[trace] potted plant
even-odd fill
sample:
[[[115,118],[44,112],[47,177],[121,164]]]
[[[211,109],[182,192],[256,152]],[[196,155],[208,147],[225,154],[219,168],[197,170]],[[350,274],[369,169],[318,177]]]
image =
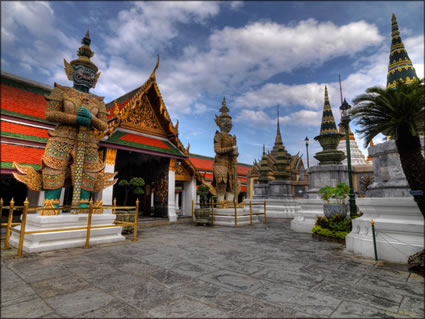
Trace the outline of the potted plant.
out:
[[[129,181],[125,179],[121,179],[117,186],[124,188],[125,192],[123,204],[126,207],[128,199],[128,194],[131,192],[133,195],[138,196],[144,194],[143,187],[145,183],[144,179],[140,177],[132,177]],[[117,211],[116,221],[134,222],[134,215],[130,215],[128,210]],[[123,226],[123,233],[130,233],[135,229],[131,226]]]
[[[326,203],[323,205],[324,213],[327,218],[330,218],[338,213],[342,218],[345,218],[347,214],[347,206],[346,199],[348,196],[350,189],[345,183],[338,183],[335,187],[329,186],[325,186],[318,191],[321,195],[321,199]]]
[[[200,208],[196,209],[195,210],[196,223],[199,224],[203,224],[205,225],[209,223],[210,209],[208,206],[208,201],[209,187],[206,185],[199,185],[197,191],[199,195],[200,199]]]

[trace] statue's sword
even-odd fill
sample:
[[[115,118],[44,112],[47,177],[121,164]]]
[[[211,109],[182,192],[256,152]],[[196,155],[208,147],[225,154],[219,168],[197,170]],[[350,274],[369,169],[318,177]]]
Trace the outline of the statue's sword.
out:
[[[72,206],[78,206],[80,203],[81,186],[83,173],[84,163],[84,158],[86,147],[86,141],[88,137],[88,127],[83,126],[79,126],[79,130],[77,136],[76,154],[74,159],[76,162],[74,168],[74,180],[72,202]],[[78,211],[71,211],[74,213],[78,213]]]
[[[238,184],[237,167],[237,157],[236,154],[233,158],[233,162],[234,178],[234,200],[236,204],[238,201],[237,194],[238,196],[237,189]],[[236,135],[234,135],[234,139],[235,145],[237,145],[236,140]]]

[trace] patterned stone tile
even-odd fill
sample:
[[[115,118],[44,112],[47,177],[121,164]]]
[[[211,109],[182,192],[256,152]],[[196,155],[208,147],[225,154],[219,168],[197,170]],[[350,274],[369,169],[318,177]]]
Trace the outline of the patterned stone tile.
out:
[[[310,264],[312,265],[304,266],[297,271],[308,275],[322,277],[329,281],[334,280],[342,282],[346,282],[350,283],[357,282],[362,278],[363,274],[356,273],[352,272],[325,268],[324,265]]]
[[[23,281],[19,279],[20,280],[10,281],[5,283],[1,281],[1,301],[2,305],[7,302],[19,301],[21,299],[28,299],[27,297],[35,295],[35,291],[27,284]]]
[[[192,282],[196,283],[198,280],[193,277],[188,276],[183,274],[168,270],[161,270],[149,275],[152,279],[153,278],[163,285],[168,288],[170,288],[185,284]]]
[[[269,267],[251,275],[254,277],[270,281],[278,282],[283,284],[301,288],[309,289],[315,286],[324,279],[320,276],[313,276],[295,272],[285,271],[285,269],[273,268]]]
[[[253,263],[253,262],[237,260],[235,259],[225,259],[223,260],[216,260],[209,262],[208,261],[208,265],[211,265],[215,267],[241,273],[242,274],[248,275],[264,269],[264,265],[258,264]]]
[[[178,262],[181,261],[181,258],[178,258],[165,255],[158,253],[151,254],[151,255],[136,257],[140,260],[156,266],[166,267],[170,265]]]
[[[411,283],[403,282],[391,281],[387,279],[377,277],[373,275],[364,275],[362,279],[357,283],[357,288],[362,289],[363,287],[367,287],[378,288],[385,291],[389,291],[397,294],[419,298],[424,296],[424,288],[423,284],[419,283],[415,283],[409,282]]]
[[[260,264],[269,267],[276,267],[286,271],[296,271],[303,267],[304,267],[308,264],[289,259],[281,258],[276,258],[262,257],[251,261],[256,264]]]
[[[385,310],[372,307],[352,302],[344,301],[339,306],[335,312],[329,317],[334,318],[403,318],[396,313],[389,310]]]
[[[405,315],[411,317],[423,317],[425,313],[424,304],[424,298],[418,298],[404,297],[402,302],[398,311],[400,315]]]
[[[117,272],[101,275],[94,278],[89,279],[92,283],[95,286],[105,290],[109,292],[122,289],[122,287],[130,287],[135,286],[141,283],[143,279],[135,275],[117,271]]]
[[[360,303],[374,307],[396,312],[399,306],[403,296],[387,293],[381,290],[378,294],[376,291],[367,291],[373,293],[371,294],[366,293],[366,291],[357,289],[350,285],[344,284],[340,284],[323,281],[311,290],[311,291],[338,298],[346,300]]]
[[[201,280],[208,282],[239,292],[245,293],[249,293],[263,286],[264,284],[263,282],[257,279],[248,276],[233,272],[225,270],[219,270],[219,271],[200,277]]]
[[[138,318],[151,317],[146,313],[141,311],[131,306],[126,303],[117,301],[113,301],[105,306],[101,308],[94,310],[86,312],[77,316],[79,318]]]
[[[322,295],[318,293],[314,293],[301,289],[293,287],[276,284],[269,284],[253,292],[252,295],[257,298],[266,300],[273,303],[277,303],[311,315],[320,316],[329,316],[338,306],[341,302],[341,300],[333,297]]]
[[[52,310],[41,298],[34,296],[34,298],[23,301],[19,303],[12,304],[7,306],[2,305],[1,310],[1,318],[36,318],[44,316],[52,313]]]
[[[200,302],[186,297],[184,297],[173,301],[169,303],[163,304],[152,309],[148,311],[149,316],[154,317],[167,318],[165,317],[182,318],[197,318],[199,313],[208,312],[212,313],[212,308]]]
[[[175,264],[172,264],[170,268],[175,272],[185,275],[194,277],[198,277],[218,270],[218,268],[214,267],[210,263],[207,265],[198,262],[198,263],[187,261],[182,261]]]
[[[44,299],[47,303],[55,312],[64,317],[74,317],[86,312],[98,309],[103,307],[110,303],[114,299],[111,296],[94,287],[81,290],[68,294],[60,295]]]
[[[119,290],[112,292],[112,295],[118,299],[134,307],[143,312],[160,305],[169,303],[179,297],[180,297],[180,294],[161,285],[154,279],[147,278],[144,281],[136,286],[129,288],[123,287]]]
[[[248,300],[246,304],[230,312],[231,318],[294,318],[298,313],[297,311],[291,308],[284,306],[279,306],[268,303],[252,298],[252,300]]]
[[[40,297],[45,298],[56,296],[56,295],[70,293],[87,287],[89,284],[88,282],[82,279],[77,276],[62,276],[60,277],[56,277],[51,279],[43,280],[31,283],[31,287],[35,290]]]

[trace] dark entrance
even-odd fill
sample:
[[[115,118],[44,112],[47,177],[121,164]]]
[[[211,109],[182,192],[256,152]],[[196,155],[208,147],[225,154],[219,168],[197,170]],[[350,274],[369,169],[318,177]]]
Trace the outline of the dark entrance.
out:
[[[129,191],[128,198],[126,205],[133,205],[139,196],[140,215],[147,216],[167,217],[166,210],[166,204],[167,196],[157,196],[157,193],[160,188],[164,192],[164,179],[168,180],[169,158],[149,155],[130,151],[117,150],[115,169],[118,173],[118,182],[114,185],[113,192],[113,197],[117,199],[117,205],[124,205],[125,189],[118,185],[121,179],[125,179],[128,181],[133,177],[141,177],[145,180],[144,194],[136,196]],[[152,189],[154,192],[154,207],[151,209],[151,195]]]

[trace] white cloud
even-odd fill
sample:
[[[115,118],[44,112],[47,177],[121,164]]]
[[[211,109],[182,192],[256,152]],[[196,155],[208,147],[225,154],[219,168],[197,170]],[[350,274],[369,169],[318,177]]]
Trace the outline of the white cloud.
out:
[[[194,106],[194,113],[197,114],[201,114],[207,111],[207,109],[208,109],[206,105],[201,103],[196,103]]]
[[[249,124],[250,126],[255,127],[266,127],[270,126],[273,122],[273,118],[272,120],[264,111],[242,110],[235,119],[235,122],[244,122]]]
[[[153,2],[150,1],[146,2],[133,2],[131,9],[120,11],[116,20],[110,22],[110,27],[114,34],[111,38],[110,32],[103,35],[110,54],[125,54],[131,61],[140,60],[156,54],[160,49],[171,45],[170,41],[178,35],[178,24],[193,22],[202,24],[209,18],[219,13],[219,3],[213,2],[185,1],[163,1]]]

